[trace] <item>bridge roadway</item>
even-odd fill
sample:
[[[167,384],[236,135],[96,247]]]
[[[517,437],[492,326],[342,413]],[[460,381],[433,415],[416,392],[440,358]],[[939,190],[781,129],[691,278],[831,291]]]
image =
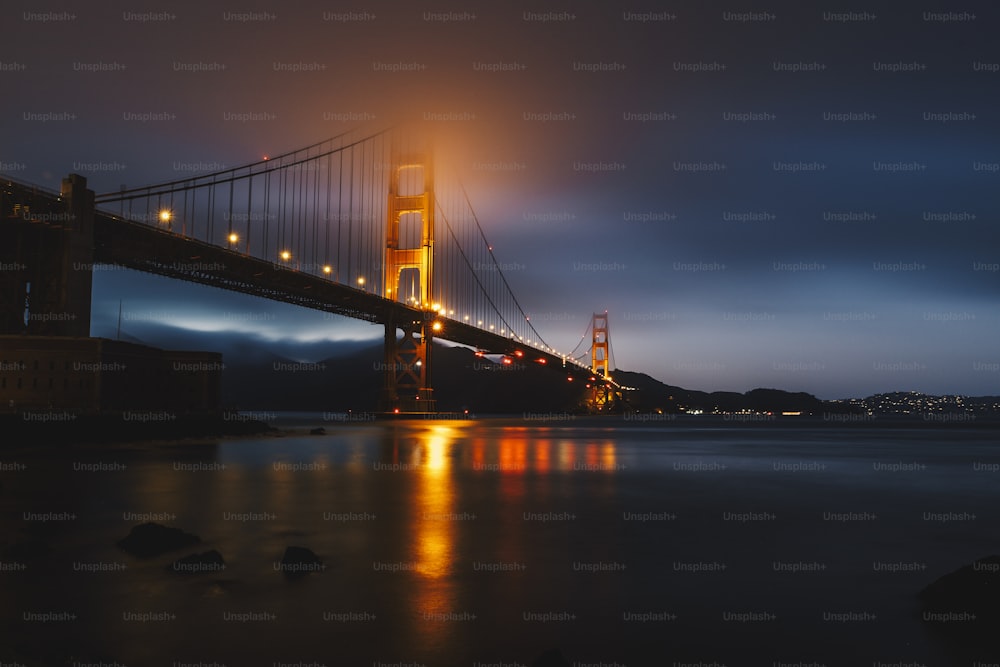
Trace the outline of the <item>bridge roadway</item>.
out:
[[[498,354],[516,355],[520,350],[525,360],[536,361],[543,358],[546,365],[563,364],[561,357],[486,330],[368,292],[285,266],[123,218],[98,210],[94,219],[94,262],[101,264],[110,264],[243,293],[384,325],[390,321],[398,325],[431,319],[442,322],[442,329],[434,333],[435,337]],[[589,373],[589,368],[568,361],[578,372]]]

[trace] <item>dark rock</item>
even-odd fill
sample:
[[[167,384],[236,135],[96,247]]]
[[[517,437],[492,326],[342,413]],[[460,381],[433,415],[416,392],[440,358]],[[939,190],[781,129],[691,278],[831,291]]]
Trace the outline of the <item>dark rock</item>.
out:
[[[550,649],[541,654],[538,658],[531,663],[531,667],[571,667],[571,664],[558,649]]]
[[[974,613],[978,619],[989,620],[1000,619],[1000,555],[991,555],[964,566],[955,571],[941,577],[924,588],[918,595],[923,604],[925,611],[936,612],[965,612]]]
[[[1000,618],[1000,556],[990,555],[941,577],[923,589],[918,595],[923,608],[920,617],[925,629],[942,640],[965,662],[970,662],[972,658],[984,654],[996,654],[1000,647],[1000,637],[995,630]]]
[[[326,431],[324,427],[318,427],[310,429],[310,433],[312,435],[325,435]]]
[[[181,574],[190,574],[213,573],[218,572],[225,569],[225,563],[221,554],[216,550],[211,550],[205,552],[189,555],[176,560],[166,568]]]
[[[288,577],[299,577],[310,573],[324,570],[325,566],[316,554],[308,548],[296,546],[289,546],[286,549],[279,565],[281,571]]]
[[[167,552],[200,543],[201,539],[195,535],[187,533],[179,529],[169,527],[154,523],[145,523],[133,527],[128,536],[118,541],[117,545],[125,551],[137,557],[146,558],[157,556]]]

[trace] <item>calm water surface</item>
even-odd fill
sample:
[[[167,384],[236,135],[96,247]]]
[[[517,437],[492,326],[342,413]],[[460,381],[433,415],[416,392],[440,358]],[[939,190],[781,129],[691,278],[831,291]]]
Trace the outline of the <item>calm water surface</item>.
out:
[[[996,430],[844,427],[822,423],[798,428],[734,424],[646,425],[616,421],[537,425],[514,420],[326,424],[328,434],[45,450],[20,442],[1,454],[0,499],[4,572],[0,572],[0,661],[42,665],[116,661],[123,665],[223,664],[430,665],[528,665],[545,649],[558,648],[572,663],[622,665],[822,663],[831,666],[883,663],[969,664],[922,625],[914,596],[925,584],[968,562],[1000,550],[1000,452]],[[150,519],[197,534],[204,543],[149,559],[135,559],[114,545],[132,526]],[[293,580],[277,569],[284,549],[291,545],[310,548],[323,560],[324,570]],[[222,571],[184,576],[168,569],[174,558],[211,549],[220,551],[228,566]],[[73,619],[42,622],[33,613],[73,614]],[[75,519],[39,521],[46,512],[71,514]]]

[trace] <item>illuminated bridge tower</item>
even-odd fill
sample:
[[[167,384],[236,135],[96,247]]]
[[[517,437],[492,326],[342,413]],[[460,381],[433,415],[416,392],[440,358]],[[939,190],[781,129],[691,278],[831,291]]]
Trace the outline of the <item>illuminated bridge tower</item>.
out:
[[[435,412],[435,404],[431,382],[431,366],[434,311],[433,294],[434,199],[431,151],[429,144],[422,150],[405,150],[393,145],[388,200],[383,282],[386,298],[412,306],[422,311],[423,317],[397,322],[391,316],[385,323],[385,361],[381,409],[386,412]],[[413,292],[405,296],[400,288],[405,276],[413,286]],[[402,338],[397,339],[397,328],[402,330]]]
[[[610,408],[615,398],[614,387],[608,382],[602,382],[601,378],[611,381],[609,355],[610,343],[609,338],[608,315],[606,310],[604,313],[594,313],[592,320],[591,371],[595,379],[592,386],[592,394],[591,401],[594,409],[601,411]]]

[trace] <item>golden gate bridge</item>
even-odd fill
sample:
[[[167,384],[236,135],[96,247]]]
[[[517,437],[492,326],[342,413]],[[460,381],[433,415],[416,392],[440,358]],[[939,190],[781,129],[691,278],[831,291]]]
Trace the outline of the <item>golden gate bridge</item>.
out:
[[[93,264],[109,264],[244,293],[384,325],[385,361],[379,409],[392,413],[431,413],[435,411],[432,377],[434,337],[469,346],[483,353],[540,363],[581,377],[592,392],[590,402],[598,411],[610,407],[621,394],[611,375],[607,312],[592,316],[590,348],[578,356],[560,353],[541,336],[512,290],[457,175],[439,165],[430,136],[403,129],[391,128],[365,134],[356,130],[295,150],[237,167],[146,186],[94,194],[80,175],[69,175],[58,194],[7,179],[2,192],[3,238],[0,261],[14,270],[0,271],[0,289],[4,306],[0,315],[0,335],[88,336]],[[29,317],[28,312],[74,313],[72,318]]]

